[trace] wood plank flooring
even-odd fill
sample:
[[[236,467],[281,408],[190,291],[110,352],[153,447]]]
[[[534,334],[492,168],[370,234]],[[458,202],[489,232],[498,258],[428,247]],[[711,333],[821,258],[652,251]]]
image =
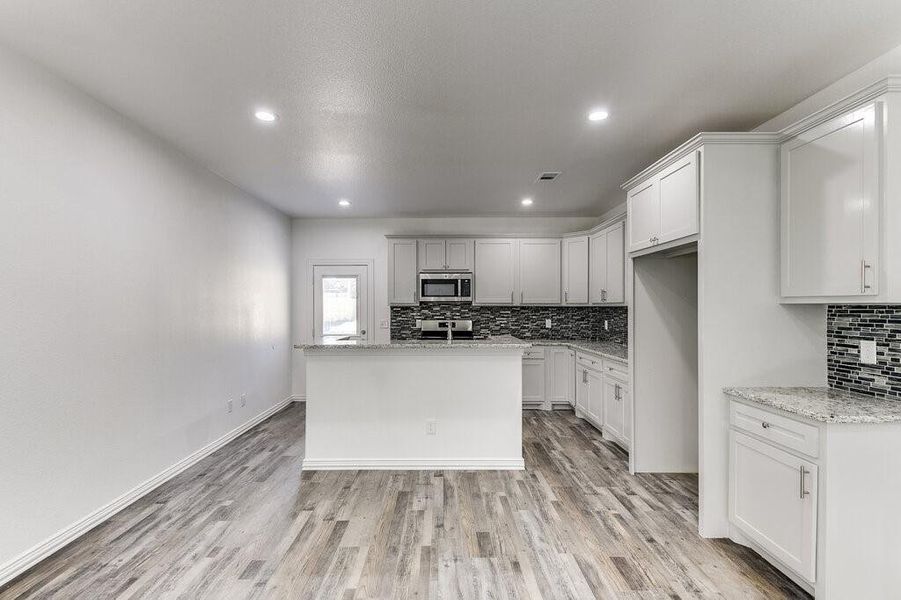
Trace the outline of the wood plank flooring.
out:
[[[525,472],[390,471],[350,472],[300,472],[304,443],[304,408],[294,404],[158,489],[1,589],[0,598],[214,598],[311,598],[368,599],[421,598],[572,599],[805,598],[809,597],[750,550],[726,541],[700,539],[697,535],[697,477],[684,475],[628,475],[625,455],[570,412],[525,412],[524,429]]]

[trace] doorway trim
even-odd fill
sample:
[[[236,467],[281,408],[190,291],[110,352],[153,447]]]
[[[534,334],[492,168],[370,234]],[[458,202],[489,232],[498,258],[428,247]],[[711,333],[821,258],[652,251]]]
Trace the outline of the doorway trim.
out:
[[[310,331],[314,341],[316,337],[315,297],[315,267],[339,266],[356,267],[367,267],[367,298],[366,307],[369,330],[367,337],[369,341],[373,341],[375,328],[373,318],[375,313],[374,308],[374,259],[345,259],[323,258],[313,258],[307,260],[306,271],[306,279],[310,287],[309,291],[310,307],[309,315],[310,321]]]

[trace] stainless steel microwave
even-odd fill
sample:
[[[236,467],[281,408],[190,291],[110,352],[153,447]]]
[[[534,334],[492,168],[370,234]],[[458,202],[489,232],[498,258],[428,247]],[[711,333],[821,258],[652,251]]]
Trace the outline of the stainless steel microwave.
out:
[[[419,302],[435,302],[458,303],[472,302],[472,273],[464,272],[422,272],[419,276]]]

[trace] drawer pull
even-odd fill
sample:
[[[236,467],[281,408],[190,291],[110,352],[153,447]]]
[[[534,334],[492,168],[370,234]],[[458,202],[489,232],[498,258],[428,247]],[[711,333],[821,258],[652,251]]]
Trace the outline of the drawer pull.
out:
[[[764,420],[761,424],[762,428],[766,429],[770,428],[771,424],[765,421]]]
[[[800,476],[800,498],[802,501],[807,494],[808,496],[810,492],[805,490],[805,477],[809,472],[804,465],[801,465],[799,470]]]

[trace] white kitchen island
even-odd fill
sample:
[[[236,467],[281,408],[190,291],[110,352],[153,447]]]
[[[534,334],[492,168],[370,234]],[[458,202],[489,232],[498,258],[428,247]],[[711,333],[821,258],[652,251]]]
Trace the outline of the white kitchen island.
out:
[[[305,355],[307,376],[305,469],[522,469],[522,354],[531,344],[506,336],[480,340],[430,341],[415,340],[376,344],[299,345]]]

